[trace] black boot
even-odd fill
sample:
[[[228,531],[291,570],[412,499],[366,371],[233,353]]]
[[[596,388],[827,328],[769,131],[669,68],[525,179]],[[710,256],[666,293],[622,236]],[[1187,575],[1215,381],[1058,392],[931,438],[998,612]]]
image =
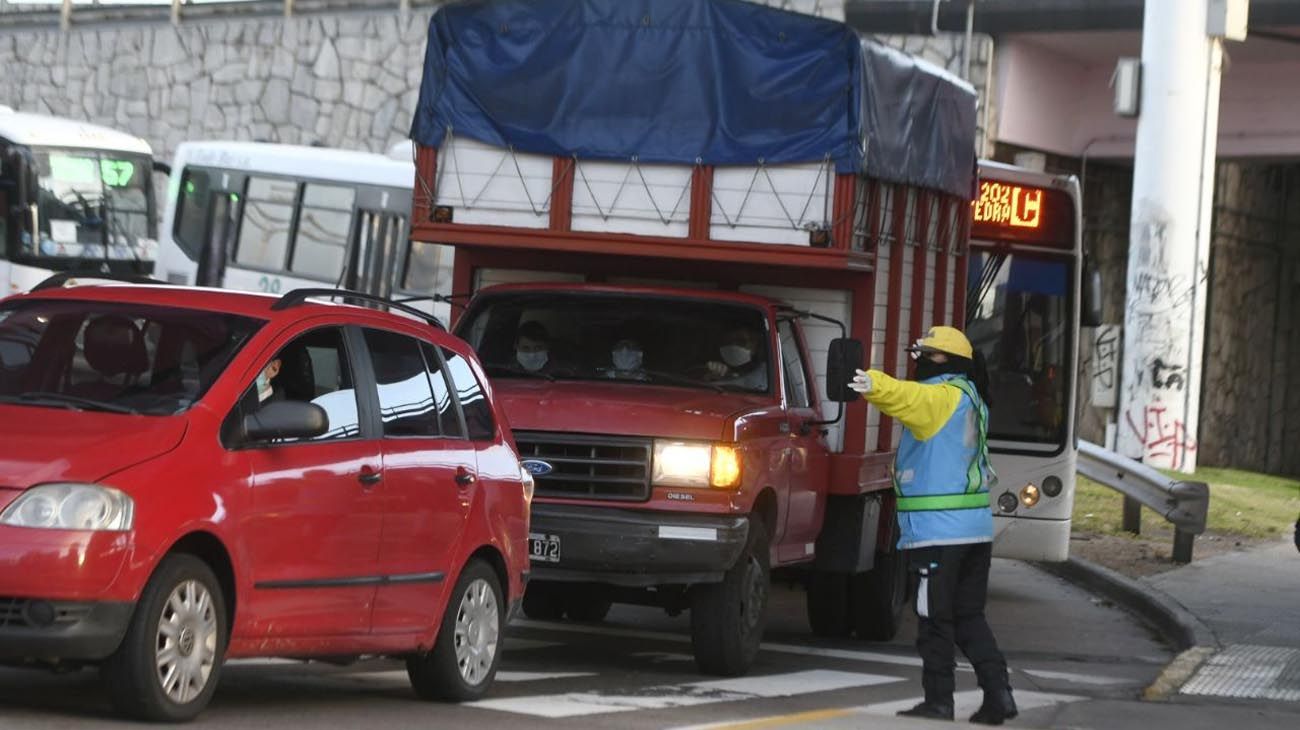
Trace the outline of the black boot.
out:
[[[1007,686],[996,690],[985,690],[982,706],[969,718],[971,723],[990,725],[1001,725],[1005,721],[1016,717],[1018,712],[1011,689]]]
[[[918,704],[910,709],[897,712],[896,716],[946,720],[954,720],[954,707],[952,703],[944,704],[927,700]]]

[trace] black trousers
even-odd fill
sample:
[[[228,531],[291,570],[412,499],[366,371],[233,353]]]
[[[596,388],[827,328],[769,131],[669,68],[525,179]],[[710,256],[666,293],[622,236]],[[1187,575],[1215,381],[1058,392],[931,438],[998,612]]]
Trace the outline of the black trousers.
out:
[[[955,647],[959,647],[973,666],[980,686],[987,694],[1008,687],[1006,663],[985,617],[988,578],[991,561],[991,542],[916,548],[905,552],[908,567],[918,584],[915,606],[919,620],[917,643],[918,652],[923,661],[923,684],[927,700],[951,705],[954,689]]]

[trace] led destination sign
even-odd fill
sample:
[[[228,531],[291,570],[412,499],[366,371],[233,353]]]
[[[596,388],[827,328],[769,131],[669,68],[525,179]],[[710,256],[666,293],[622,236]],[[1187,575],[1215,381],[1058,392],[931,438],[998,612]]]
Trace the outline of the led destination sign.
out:
[[[1005,240],[1054,246],[1071,246],[1074,223],[1071,204],[1066,192],[1054,189],[982,180],[979,187],[980,196],[972,202],[972,238],[992,241]]]

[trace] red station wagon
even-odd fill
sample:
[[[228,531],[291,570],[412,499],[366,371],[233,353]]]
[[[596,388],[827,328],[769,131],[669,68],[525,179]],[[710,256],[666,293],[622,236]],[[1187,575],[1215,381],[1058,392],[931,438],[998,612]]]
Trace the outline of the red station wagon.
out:
[[[211,699],[225,658],[387,655],[405,658],[414,691],[423,698],[461,700],[482,696],[495,676],[503,627],[524,591],[531,478],[522,470],[513,440],[472,349],[416,309],[380,300],[386,310],[308,300],[343,296],[338,292],[305,289],[280,298],[222,291],[110,285],[43,289],[0,302],[0,662],[57,667],[98,664],[118,709],[142,719],[183,720],[196,716]]]

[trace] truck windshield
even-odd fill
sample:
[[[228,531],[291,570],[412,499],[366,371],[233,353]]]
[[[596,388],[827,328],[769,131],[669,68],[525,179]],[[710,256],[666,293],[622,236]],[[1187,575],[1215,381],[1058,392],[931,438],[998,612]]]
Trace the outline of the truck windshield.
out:
[[[0,402],[45,407],[169,416],[184,410],[200,399],[261,322],[220,312],[143,305],[60,300],[14,301],[0,308]]]
[[[1071,269],[1068,261],[1013,254],[971,251],[969,277],[971,293],[967,327],[972,344],[983,353],[989,368],[991,397],[989,435],[991,439],[1057,445],[1065,443],[1066,415],[1072,381],[1071,362]]]
[[[152,196],[149,190],[151,163],[147,156],[120,152],[61,149],[35,149],[34,154],[38,178],[37,205],[39,220],[39,242],[31,242],[29,234],[24,234],[24,248],[28,256],[148,262],[156,257],[156,244],[153,233]]]
[[[464,316],[457,332],[476,349],[490,376],[501,378],[539,378],[637,382],[659,385],[704,388],[730,392],[771,393],[770,340],[761,310],[743,305],[664,297],[550,293],[491,295]]]

